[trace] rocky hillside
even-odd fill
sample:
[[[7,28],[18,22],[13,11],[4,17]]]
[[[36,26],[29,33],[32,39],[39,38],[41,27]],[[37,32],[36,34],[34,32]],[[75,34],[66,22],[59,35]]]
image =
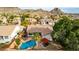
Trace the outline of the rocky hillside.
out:
[[[0,13],[17,13],[21,11],[21,9],[17,7],[0,7]]]
[[[0,7],[0,13],[13,13],[11,14],[16,13],[23,13],[30,14],[30,16],[34,16],[33,17],[37,15],[37,16],[41,17],[39,16],[43,17],[46,16],[50,16],[51,14],[56,15],[66,15],[70,16],[75,19],[79,19],[79,14],[66,13],[64,13],[61,9],[57,8],[55,8],[50,11],[48,11],[41,9],[33,10],[35,9],[21,9],[17,7]]]
[[[41,9],[33,10],[35,9],[26,9],[21,11],[27,14],[29,14],[33,17],[34,16],[39,16],[43,17],[46,16],[50,16],[50,13],[48,11]]]
[[[57,8],[55,8],[50,11],[50,12],[55,15],[60,15],[64,14],[63,10],[62,12],[61,9]]]
[[[58,8],[55,8],[50,11],[53,15],[66,15],[72,17],[74,19],[79,19],[79,14],[73,13],[66,13],[62,11],[62,10]]]

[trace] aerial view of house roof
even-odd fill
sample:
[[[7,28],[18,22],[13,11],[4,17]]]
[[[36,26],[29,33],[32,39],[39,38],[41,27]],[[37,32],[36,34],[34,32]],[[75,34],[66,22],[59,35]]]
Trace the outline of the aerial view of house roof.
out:
[[[6,36],[10,35],[13,31],[15,29],[16,25],[6,25],[8,26],[3,25],[1,26],[0,27],[0,36]]]
[[[44,34],[42,35],[45,35],[51,32],[52,32],[52,30],[46,26],[40,25],[34,25],[36,26],[31,25],[29,27],[28,25],[27,32],[29,33],[40,32]]]

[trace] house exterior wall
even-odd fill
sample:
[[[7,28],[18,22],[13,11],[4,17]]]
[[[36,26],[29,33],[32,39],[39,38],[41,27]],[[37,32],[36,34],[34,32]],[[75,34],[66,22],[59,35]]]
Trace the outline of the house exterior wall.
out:
[[[8,38],[6,40],[5,36],[1,36],[4,38],[1,39],[0,37],[0,43],[4,43],[8,41],[7,40],[9,39],[9,36],[7,36]]]
[[[20,30],[20,27],[18,26],[16,26],[12,33],[10,33],[12,34],[8,36],[8,39],[5,39],[5,35],[4,37],[3,35],[4,39],[0,39],[0,43],[10,42],[17,34]]]
[[[4,38],[2,39],[0,39],[0,43],[3,43],[8,42],[9,38],[9,36],[7,36],[8,38],[6,40],[5,36],[1,36]]]
[[[7,41],[11,41],[17,34],[20,30],[20,27],[18,26],[16,26],[12,33],[11,34],[10,36],[9,34],[9,40]]]
[[[44,35],[41,37],[46,38],[50,41],[52,41],[52,38],[50,34],[46,34],[48,35]]]
[[[50,26],[54,25],[54,21],[51,19],[41,19],[41,21],[40,21],[42,25],[52,25]]]

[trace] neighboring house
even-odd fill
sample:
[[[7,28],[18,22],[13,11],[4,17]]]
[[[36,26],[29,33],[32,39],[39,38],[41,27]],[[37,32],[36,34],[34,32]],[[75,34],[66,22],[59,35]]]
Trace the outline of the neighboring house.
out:
[[[0,43],[10,42],[17,34],[20,30],[20,27],[17,25],[5,25],[7,26],[3,25],[1,26],[0,27]]]
[[[53,30],[47,26],[41,25],[29,25],[27,29],[27,33],[29,34],[30,33],[40,32],[42,36],[42,38],[46,38],[51,41],[52,41],[51,33]]]
[[[52,19],[44,18],[45,19],[40,19],[40,23],[43,25],[49,25],[53,26],[54,25],[54,21]]]
[[[36,24],[37,22],[37,20],[33,18],[26,18],[26,20],[27,20],[32,24]]]

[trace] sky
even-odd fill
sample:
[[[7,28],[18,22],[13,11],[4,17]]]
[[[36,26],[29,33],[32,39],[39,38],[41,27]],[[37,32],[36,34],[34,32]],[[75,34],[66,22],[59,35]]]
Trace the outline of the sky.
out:
[[[59,7],[60,9],[66,13],[79,13],[79,7]],[[34,7],[19,7],[22,9],[36,9],[34,10],[38,9],[42,9],[50,11],[51,10],[55,8],[53,7],[47,7],[49,8],[45,7],[36,7],[38,8]]]

